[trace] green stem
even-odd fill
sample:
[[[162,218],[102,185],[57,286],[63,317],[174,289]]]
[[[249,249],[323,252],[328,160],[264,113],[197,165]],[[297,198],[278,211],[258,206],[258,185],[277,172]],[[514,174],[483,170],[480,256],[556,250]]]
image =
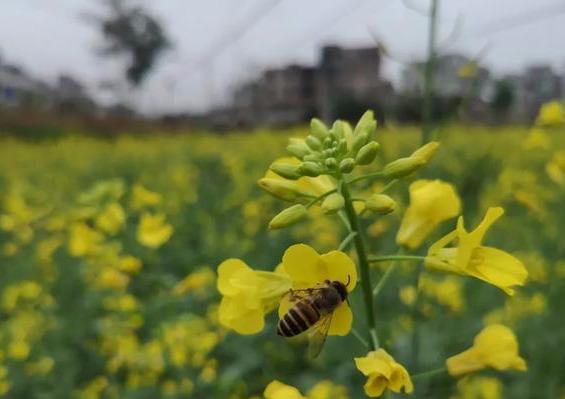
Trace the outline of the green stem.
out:
[[[322,200],[329,195],[333,193],[337,192],[337,188],[332,190],[331,190],[317,197],[316,197],[306,204],[306,208],[308,208],[314,205],[318,202]]]
[[[435,369],[424,372],[419,373],[411,376],[411,379],[420,379],[434,376],[442,374],[446,372],[447,371],[445,367]]]
[[[370,347],[373,351],[379,347],[379,343],[376,331],[376,322],[373,305],[372,289],[370,275],[369,264],[365,247],[365,242],[363,233],[360,227],[359,220],[353,206],[350,193],[346,182],[342,182],[341,187],[341,193],[345,200],[344,209],[351,228],[351,231],[357,233],[354,238],[355,246],[359,264],[361,279],[361,283],[365,305],[367,323],[369,330],[369,337]]]
[[[366,340],[362,338],[361,334],[354,328],[351,329],[353,330],[351,330],[354,337],[366,348],[370,347]]]
[[[376,173],[366,174],[368,175],[359,176],[348,181],[347,180],[347,184],[352,184],[357,182],[363,180],[375,177],[382,177],[384,173],[380,172],[374,172]]]
[[[371,263],[391,261],[423,261],[427,258],[423,256],[403,255],[387,255],[383,256],[372,256],[367,259]]]
[[[428,50],[427,61],[425,67],[424,84],[424,88],[422,108],[423,127],[422,134],[422,140],[424,144],[430,141],[433,128],[432,120],[433,114],[433,98],[436,52],[436,38],[439,0],[432,0],[429,19],[430,22],[428,34]]]
[[[373,297],[376,298],[396,268],[397,262],[395,262],[390,265],[373,290]]]
[[[338,249],[340,251],[344,250],[351,242],[357,234],[356,232],[350,232],[344,239],[339,246]]]

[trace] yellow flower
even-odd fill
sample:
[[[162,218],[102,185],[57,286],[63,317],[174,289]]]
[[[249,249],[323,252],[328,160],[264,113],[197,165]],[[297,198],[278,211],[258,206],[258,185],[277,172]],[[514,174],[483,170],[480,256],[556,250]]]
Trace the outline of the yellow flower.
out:
[[[357,369],[369,378],[364,386],[365,394],[370,397],[378,397],[382,395],[387,388],[394,392],[398,393],[402,390],[409,394],[413,392],[413,384],[407,371],[402,365],[398,363],[383,349],[369,352],[366,357],[354,358]]]
[[[559,151],[555,152],[553,158],[547,163],[545,168],[548,175],[550,179],[554,181],[556,184],[565,185],[565,153],[564,149]]]
[[[288,248],[283,255],[282,267],[291,279],[293,289],[302,289],[314,287],[326,280],[339,281],[347,285],[347,291],[351,292],[355,287],[357,282],[357,274],[355,264],[343,251],[332,251],[321,255],[308,245],[302,244],[297,244]],[[347,335],[351,329],[353,316],[349,306],[346,301],[341,303],[334,312],[328,332],[329,335]],[[279,316],[283,317],[293,305],[285,296],[280,303]]]
[[[447,359],[446,363],[449,374],[456,377],[486,368],[493,368],[500,371],[512,369],[524,372],[527,368],[525,360],[518,355],[518,343],[516,337],[510,328],[499,324],[494,324],[486,327],[475,337],[473,346],[467,350]]]
[[[99,287],[105,289],[124,290],[129,283],[129,277],[126,275],[118,271],[111,268],[104,268],[100,273],[97,278],[96,282]]]
[[[523,148],[527,150],[539,149],[546,150],[550,148],[551,144],[550,138],[544,130],[536,127],[531,129],[526,139],[522,144]]]
[[[451,397],[451,399],[500,399],[503,397],[502,392],[503,387],[501,382],[497,379],[492,377],[474,377],[472,378],[464,378],[457,382],[457,388],[458,392],[456,396]]]
[[[111,203],[106,207],[102,213],[100,213],[96,219],[96,227],[105,232],[109,234],[115,234],[120,231],[124,224],[126,217],[125,213],[122,207],[119,203]]]
[[[565,124],[565,111],[562,104],[558,101],[552,101],[543,105],[540,110],[538,116],[536,120],[536,125],[540,126],[549,127],[557,127],[561,126]]]
[[[212,270],[208,267],[204,267],[191,273],[178,283],[173,289],[173,294],[180,296],[184,295],[192,291],[194,291],[198,293],[202,293],[206,292],[208,287],[213,283],[215,275]]]
[[[475,277],[498,287],[510,296],[514,294],[514,287],[523,285],[528,275],[527,271],[522,262],[506,252],[495,248],[482,246],[481,243],[490,226],[505,212],[501,207],[496,208],[489,208],[484,218],[476,229],[471,232],[467,232],[464,227],[463,216],[459,218],[456,229],[439,240],[430,247],[425,262],[426,267],[437,270],[450,272]],[[446,248],[444,247],[456,238],[459,246]]]
[[[264,394],[265,399],[306,399],[296,388],[282,383],[274,379],[266,388]]]
[[[308,399],[347,399],[348,397],[347,390],[345,386],[335,384],[327,380],[323,380],[318,383],[312,387],[309,391],[307,395]]]
[[[131,206],[134,210],[138,210],[148,206],[153,206],[157,205],[161,203],[162,199],[161,195],[159,193],[153,192],[147,189],[141,184],[135,184],[132,189]]]
[[[78,223],[71,226],[70,231],[70,235],[68,245],[69,253],[73,256],[79,257],[95,253],[99,246],[99,245],[103,238],[100,233],[83,223]]]
[[[144,213],[141,217],[137,230],[137,240],[143,245],[152,248],[157,248],[169,240],[172,234],[173,230],[172,226],[166,222],[164,214],[156,214]]]
[[[221,324],[241,334],[252,334],[260,332],[264,327],[264,316],[276,308],[282,296],[289,292],[292,285],[291,280],[283,273],[275,272],[255,271],[239,259],[229,259],[219,265],[218,272],[217,288],[223,296],[219,309],[219,320]]]
[[[439,224],[446,220],[454,217],[459,214],[461,206],[460,200],[453,186],[439,180],[419,180],[412,183],[409,188],[410,196],[410,204],[405,213],[396,237],[396,242],[400,245],[413,249],[418,248],[430,233],[434,231]]]

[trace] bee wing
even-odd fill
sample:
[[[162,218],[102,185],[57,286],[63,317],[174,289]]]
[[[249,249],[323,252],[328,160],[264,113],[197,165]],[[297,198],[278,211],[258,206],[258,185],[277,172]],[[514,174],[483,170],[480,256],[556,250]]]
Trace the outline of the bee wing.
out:
[[[316,358],[320,353],[325,343],[327,336],[331,323],[333,316],[333,312],[331,312],[321,318],[315,325],[310,328],[308,335],[309,342],[309,346],[308,350],[310,358]]]

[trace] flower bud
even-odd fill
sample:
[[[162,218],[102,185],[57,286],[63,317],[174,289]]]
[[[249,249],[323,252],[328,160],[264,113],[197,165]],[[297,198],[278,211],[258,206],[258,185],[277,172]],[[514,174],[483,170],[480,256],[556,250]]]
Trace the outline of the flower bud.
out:
[[[258,181],[258,185],[264,190],[275,197],[287,201],[295,201],[302,193],[296,189],[296,184],[286,181],[282,179],[272,178],[263,178]]]
[[[328,129],[324,123],[320,120],[316,118],[312,118],[310,125],[310,128],[311,134],[321,140],[323,140],[327,137],[329,133]]]
[[[418,157],[422,158],[425,162],[426,163],[428,163],[438,150],[440,143],[438,142],[433,141],[424,145],[412,153],[411,157]]]
[[[306,161],[299,166],[299,171],[301,175],[305,176],[316,177],[323,173],[324,171],[322,167],[317,163],[309,161]]]
[[[315,151],[321,149],[322,145],[321,141],[317,138],[312,135],[310,135],[306,137],[305,142],[309,148]]]
[[[270,166],[270,170],[282,177],[291,180],[295,180],[301,177],[301,175],[298,170],[298,166],[292,164],[281,162],[275,162]]]
[[[345,202],[344,198],[341,194],[337,193],[332,193],[326,197],[322,203],[321,207],[322,211],[326,214],[332,214],[338,211],[343,208]]]
[[[313,152],[303,157],[304,162],[305,161],[316,162],[322,161],[324,155],[318,152]]]
[[[344,128],[345,122],[338,120],[336,120],[332,126],[331,130],[330,131],[330,135],[332,135],[332,132],[336,140],[339,140],[345,137]]]
[[[371,141],[360,149],[355,159],[358,165],[367,165],[374,161],[380,146],[377,142]]]
[[[341,155],[345,155],[347,152],[347,140],[345,139],[341,139],[338,144],[336,148],[336,155],[340,156]]]
[[[310,153],[311,151],[307,145],[302,141],[297,141],[290,144],[287,147],[287,151],[289,152],[296,157],[300,159],[301,159],[306,155]]]
[[[330,137],[326,137],[323,142],[324,146],[324,147],[328,148],[332,147],[333,143],[333,141]]]
[[[350,173],[355,168],[356,164],[354,159],[352,158],[344,158],[340,163],[339,167],[341,172],[346,173]]]
[[[354,131],[355,136],[362,132],[366,132],[370,137],[376,130],[376,126],[377,124],[374,115],[373,111],[368,110],[362,115],[357,124]]]
[[[383,174],[385,178],[399,178],[407,176],[411,174],[422,167],[426,162],[422,158],[418,157],[407,157],[398,159],[386,165],[383,170]]]
[[[366,200],[365,204],[366,208],[374,212],[381,214],[388,214],[392,212],[396,209],[396,202],[392,198],[387,195],[383,194],[373,194]]]
[[[356,134],[353,138],[352,144],[352,148],[351,150],[353,154],[357,154],[360,149],[367,143],[369,139],[369,135],[367,131],[361,131],[360,133]]]
[[[269,225],[269,229],[279,229],[283,228],[288,227],[298,222],[306,217],[307,213],[307,208],[301,204],[297,204],[285,209],[278,214],[270,221]]]
[[[331,157],[332,158],[328,158],[325,160],[325,164],[328,169],[335,169],[337,166],[337,161],[335,158]]]

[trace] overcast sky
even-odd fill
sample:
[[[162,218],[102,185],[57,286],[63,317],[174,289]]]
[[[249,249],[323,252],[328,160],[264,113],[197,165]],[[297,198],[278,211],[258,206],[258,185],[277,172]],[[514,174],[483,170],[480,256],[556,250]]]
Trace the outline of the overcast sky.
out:
[[[409,60],[422,57],[425,52],[427,20],[404,4],[408,2],[415,8],[426,9],[429,0],[254,0],[139,0],[159,18],[174,43],[174,48],[159,63],[155,71],[135,98],[138,105],[146,111],[187,110],[201,110],[225,100],[228,94],[238,82],[258,75],[265,68],[294,63],[315,64],[321,46],[332,42],[346,46],[371,45],[376,37],[383,41],[397,60]],[[445,51],[458,51],[474,56],[486,48],[483,62],[497,74],[516,72],[531,64],[548,63],[560,72],[565,72],[565,0],[442,0],[440,11],[440,42]],[[119,64],[97,58],[94,51],[101,37],[94,27],[81,16],[86,12],[101,12],[100,0],[2,0],[0,7],[0,55],[4,61],[21,65],[32,74],[50,81],[62,73],[71,73],[93,88],[101,81],[115,78],[120,72]],[[390,60],[385,62],[385,76],[395,81],[403,64]],[[263,15],[246,29],[241,26],[254,15]],[[456,34],[452,34],[455,25],[461,25]],[[242,30],[246,32],[237,40],[233,40]]]

